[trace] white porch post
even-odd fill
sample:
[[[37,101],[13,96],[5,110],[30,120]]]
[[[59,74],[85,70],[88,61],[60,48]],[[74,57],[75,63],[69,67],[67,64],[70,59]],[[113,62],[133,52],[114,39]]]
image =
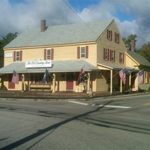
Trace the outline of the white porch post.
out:
[[[129,76],[129,90],[131,93],[131,73]]]
[[[53,91],[51,92],[55,93],[55,86],[56,74],[53,74],[53,78],[54,76],[53,81]]]
[[[113,70],[110,70],[110,95],[112,95],[113,83]]]
[[[22,92],[24,92],[24,76],[26,75],[22,74]]]
[[[120,93],[122,93],[122,80],[120,78]]]
[[[90,73],[88,73],[88,78],[87,89],[87,93],[91,92],[90,91]]]

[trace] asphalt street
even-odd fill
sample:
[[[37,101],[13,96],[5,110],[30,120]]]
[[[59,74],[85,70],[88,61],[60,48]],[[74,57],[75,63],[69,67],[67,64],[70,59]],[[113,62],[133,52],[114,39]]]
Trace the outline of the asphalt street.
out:
[[[107,99],[103,98],[99,99],[99,98],[89,101],[61,100],[63,101],[41,101],[13,100],[4,100],[2,97],[0,100],[0,150],[9,150],[13,149],[18,150],[71,150],[118,150],[148,150],[150,146],[150,95],[143,95],[141,96],[128,97],[108,98]]]

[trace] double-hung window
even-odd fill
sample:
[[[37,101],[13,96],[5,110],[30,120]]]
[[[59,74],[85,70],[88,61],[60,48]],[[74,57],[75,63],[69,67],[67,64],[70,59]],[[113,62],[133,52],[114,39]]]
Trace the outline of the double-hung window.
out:
[[[119,57],[120,63],[124,63],[124,53],[119,53]]]
[[[88,58],[89,52],[89,46],[80,46],[82,47],[77,47],[77,59],[84,58]]]
[[[117,33],[115,33],[115,42],[118,43],[119,43],[119,34]]]
[[[85,47],[81,47],[81,51],[80,56],[81,58],[85,58],[85,52],[86,54]]]
[[[110,50],[110,61],[114,62],[115,60],[115,51]]]
[[[22,61],[22,51],[14,51],[13,54],[13,61]]]
[[[104,47],[103,56],[104,61],[105,60],[109,60],[109,49],[105,49]]]
[[[20,51],[16,51],[16,61],[20,61]]]
[[[52,48],[46,48],[48,49],[44,49],[44,60],[53,60],[54,58],[54,49]]]
[[[51,49],[47,49],[46,58],[47,60],[51,60]]]
[[[112,39],[112,31],[108,29],[107,30],[107,39],[111,41]]]

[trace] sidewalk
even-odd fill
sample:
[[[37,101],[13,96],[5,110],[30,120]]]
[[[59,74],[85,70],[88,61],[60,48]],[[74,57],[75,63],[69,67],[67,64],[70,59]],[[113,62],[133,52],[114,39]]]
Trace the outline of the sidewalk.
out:
[[[83,101],[87,101],[99,99],[108,99],[112,98],[127,97],[142,95],[146,95],[150,94],[150,92],[141,92],[123,93],[113,93],[113,95],[110,95],[109,92],[101,92],[93,93],[93,96],[91,97],[90,98],[89,94],[85,93],[67,92],[55,92],[57,93],[42,92],[36,91],[38,92],[25,91],[27,92],[15,91],[6,91],[0,90],[0,100],[15,100],[15,101],[19,100],[36,101],[49,101],[72,100]]]

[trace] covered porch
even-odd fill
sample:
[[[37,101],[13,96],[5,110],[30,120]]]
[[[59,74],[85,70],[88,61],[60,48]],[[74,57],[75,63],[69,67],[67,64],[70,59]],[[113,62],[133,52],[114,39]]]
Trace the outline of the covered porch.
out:
[[[137,69],[125,66],[117,65],[110,64],[98,63],[99,73],[101,75],[101,79],[102,77],[106,82],[108,86],[108,90],[110,93],[111,96],[114,92],[119,92],[121,93],[127,91],[125,92],[130,91],[128,92],[134,91],[138,91],[138,84],[137,75],[136,75],[139,70],[140,69]],[[131,72],[129,71],[134,70],[130,73],[132,74],[126,75],[126,83],[124,84],[123,85],[122,81],[119,76],[119,71],[120,71],[125,68],[126,68],[126,73]]]
[[[0,74],[4,74],[1,77],[1,85],[7,90],[12,90],[25,92],[23,91],[46,91],[54,93],[57,92],[71,91],[76,92],[84,92],[89,93],[91,87],[90,86],[91,80],[90,75],[99,70],[98,68],[87,62],[83,60],[75,61],[70,61],[72,60],[68,61],[53,61],[51,67],[41,68],[36,67],[32,68],[26,68],[25,66],[25,62],[17,62],[11,63],[11,64],[0,69]],[[81,70],[81,68],[83,68],[85,73],[89,76],[86,82],[79,85],[77,83],[78,77]],[[19,84],[13,84],[11,81],[14,69],[19,75]],[[44,75],[46,68],[50,74],[50,80],[48,80],[45,84],[41,81]],[[95,88],[93,85],[92,89],[94,92]]]

